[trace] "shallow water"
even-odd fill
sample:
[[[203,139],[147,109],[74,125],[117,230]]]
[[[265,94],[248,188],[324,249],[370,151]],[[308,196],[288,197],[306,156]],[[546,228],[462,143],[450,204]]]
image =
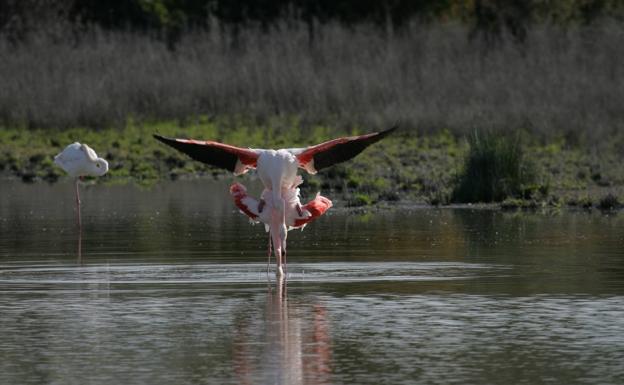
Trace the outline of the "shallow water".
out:
[[[0,189],[0,384],[133,384],[212,383],[225,384],[266,383],[373,384],[430,383],[621,384],[624,377],[624,215],[578,212],[551,214],[502,213],[490,210],[404,208],[359,214],[334,209],[301,232],[289,232],[288,280],[280,285],[266,269],[267,238],[261,226],[251,226],[228,199],[226,182],[175,182],[144,190],[129,186],[83,186],[83,228],[80,245],[76,228],[72,185],[67,181],[52,186],[2,182]]]

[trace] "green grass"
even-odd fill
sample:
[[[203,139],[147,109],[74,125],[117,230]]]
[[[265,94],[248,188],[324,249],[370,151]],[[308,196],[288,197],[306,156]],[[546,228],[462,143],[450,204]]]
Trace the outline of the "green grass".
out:
[[[427,204],[444,205],[454,201],[468,202],[499,201],[508,209],[567,205],[581,207],[598,207],[602,198],[611,193],[618,203],[624,199],[623,138],[609,138],[603,148],[572,146],[561,138],[545,143],[528,136],[522,146],[514,147],[519,141],[493,136],[464,139],[445,131],[425,135],[403,127],[395,134],[372,146],[350,161],[321,171],[316,175],[303,174],[305,182],[301,187],[305,199],[319,191],[333,200],[339,206],[365,206],[382,202],[400,201]],[[148,186],[162,181],[183,178],[235,178],[228,173],[197,162],[153,139],[151,134],[158,133],[167,136],[216,140],[235,145],[261,148],[296,147],[322,142],[340,136],[366,132],[358,127],[337,128],[320,125],[307,125],[292,117],[272,118],[269,124],[262,125],[240,118],[214,119],[202,118],[184,122],[171,121],[139,124],[130,120],[123,128],[48,130],[6,128],[0,129],[0,172],[3,178],[19,178],[26,182],[48,181],[52,183],[65,178],[63,171],[52,163],[53,156],[71,142],[80,141],[88,144],[109,161],[110,171],[105,177],[95,179],[97,183],[135,183]],[[459,193],[466,194],[459,200]]]

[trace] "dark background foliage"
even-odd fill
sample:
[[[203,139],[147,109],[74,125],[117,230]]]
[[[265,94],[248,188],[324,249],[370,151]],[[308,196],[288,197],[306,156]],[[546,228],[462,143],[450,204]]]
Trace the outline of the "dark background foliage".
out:
[[[423,22],[458,20],[472,25],[474,33],[483,33],[489,37],[506,31],[520,39],[524,38],[528,23],[546,21],[560,23],[588,23],[606,16],[622,17],[624,4],[617,0],[389,0],[382,1],[374,0],[106,0],[0,0],[0,30],[16,39],[60,20],[69,22],[75,25],[96,25],[105,29],[130,30],[161,34],[169,38],[178,36],[184,30],[209,27],[214,22],[240,27],[252,23],[259,24],[266,28],[284,19],[305,21],[311,29],[317,23],[338,22],[348,25],[368,23],[387,28],[401,28],[416,19]]]

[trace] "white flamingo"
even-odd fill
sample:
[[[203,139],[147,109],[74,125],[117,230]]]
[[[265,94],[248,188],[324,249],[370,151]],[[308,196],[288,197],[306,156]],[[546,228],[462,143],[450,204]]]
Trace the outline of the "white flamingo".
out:
[[[301,177],[296,174],[299,167],[314,175],[320,170],[353,158],[369,146],[384,138],[398,127],[394,127],[383,131],[357,136],[339,138],[305,148],[283,149],[276,150],[243,148],[212,141],[169,138],[154,134],[156,139],[188,155],[192,158],[207,164],[231,171],[236,175],[240,175],[255,167],[265,189],[259,202],[247,196],[243,185],[235,184],[231,187],[231,193],[238,207],[251,218],[260,220],[268,225],[277,264],[276,274],[281,277],[284,273],[282,268],[286,254],[286,238],[289,227],[298,228],[324,213],[332,205],[330,200],[319,195],[311,202],[302,207],[299,202],[297,186],[301,183]]]
[[[105,159],[98,157],[94,150],[85,144],[74,142],[66,147],[62,152],[55,156],[54,161],[59,166],[71,176],[75,178],[75,193],[77,209],[78,222],[78,226],[81,230],[81,216],[80,211],[81,203],[79,193],[79,180],[85,176],[103,176],[108,170],[108,163]]]

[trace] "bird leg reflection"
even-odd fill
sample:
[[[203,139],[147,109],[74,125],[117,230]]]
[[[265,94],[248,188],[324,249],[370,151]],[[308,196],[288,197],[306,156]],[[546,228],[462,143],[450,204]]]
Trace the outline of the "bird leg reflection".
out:
[[[281,276],[282,277],[278,277],[276,283],[277,289],[276,297],[280,306],[285,306],[285,303],[282,303],[282,301],[285,301],[287,296],[287,281],[285,277]]]
[[[80,265],[82,265],[82,247],[81,249],[82,243],[82,230],[83,229],[79,228],[78,233],[78,239],[77,254],[78,260],[77,258],[77,263]]]
[[[270,270],[270,262],[272,251],[272,241],[270,236],[269,235],[268,242],[268,252],[267,271],[267,280]]]
[[[297,296],[289,300],[287,290],[287,281],[284,276],[275,280],[275,286],[271,283],[267,286],[266,305],[264,311],[246,303],[240,312],[241,316],[237,318],[234,326],[233,355],[233,368],[238,384],[266,383],[277,384],[331,384],[333,354],[328,311],[324,305],[316,301],[308,302]]]
[[[288,302],[287,282],[285,278],[277,278],[275,291],[268,298],[271,332],[269,337],[273,339],[276,356],[280,358],[278,366],[280,372],[278,376],[284,383],[295,384],[331,384],[331,370],[332,352],[327,311],[325,307],[317,302],[302,307],[300,302],[293,304]]]

